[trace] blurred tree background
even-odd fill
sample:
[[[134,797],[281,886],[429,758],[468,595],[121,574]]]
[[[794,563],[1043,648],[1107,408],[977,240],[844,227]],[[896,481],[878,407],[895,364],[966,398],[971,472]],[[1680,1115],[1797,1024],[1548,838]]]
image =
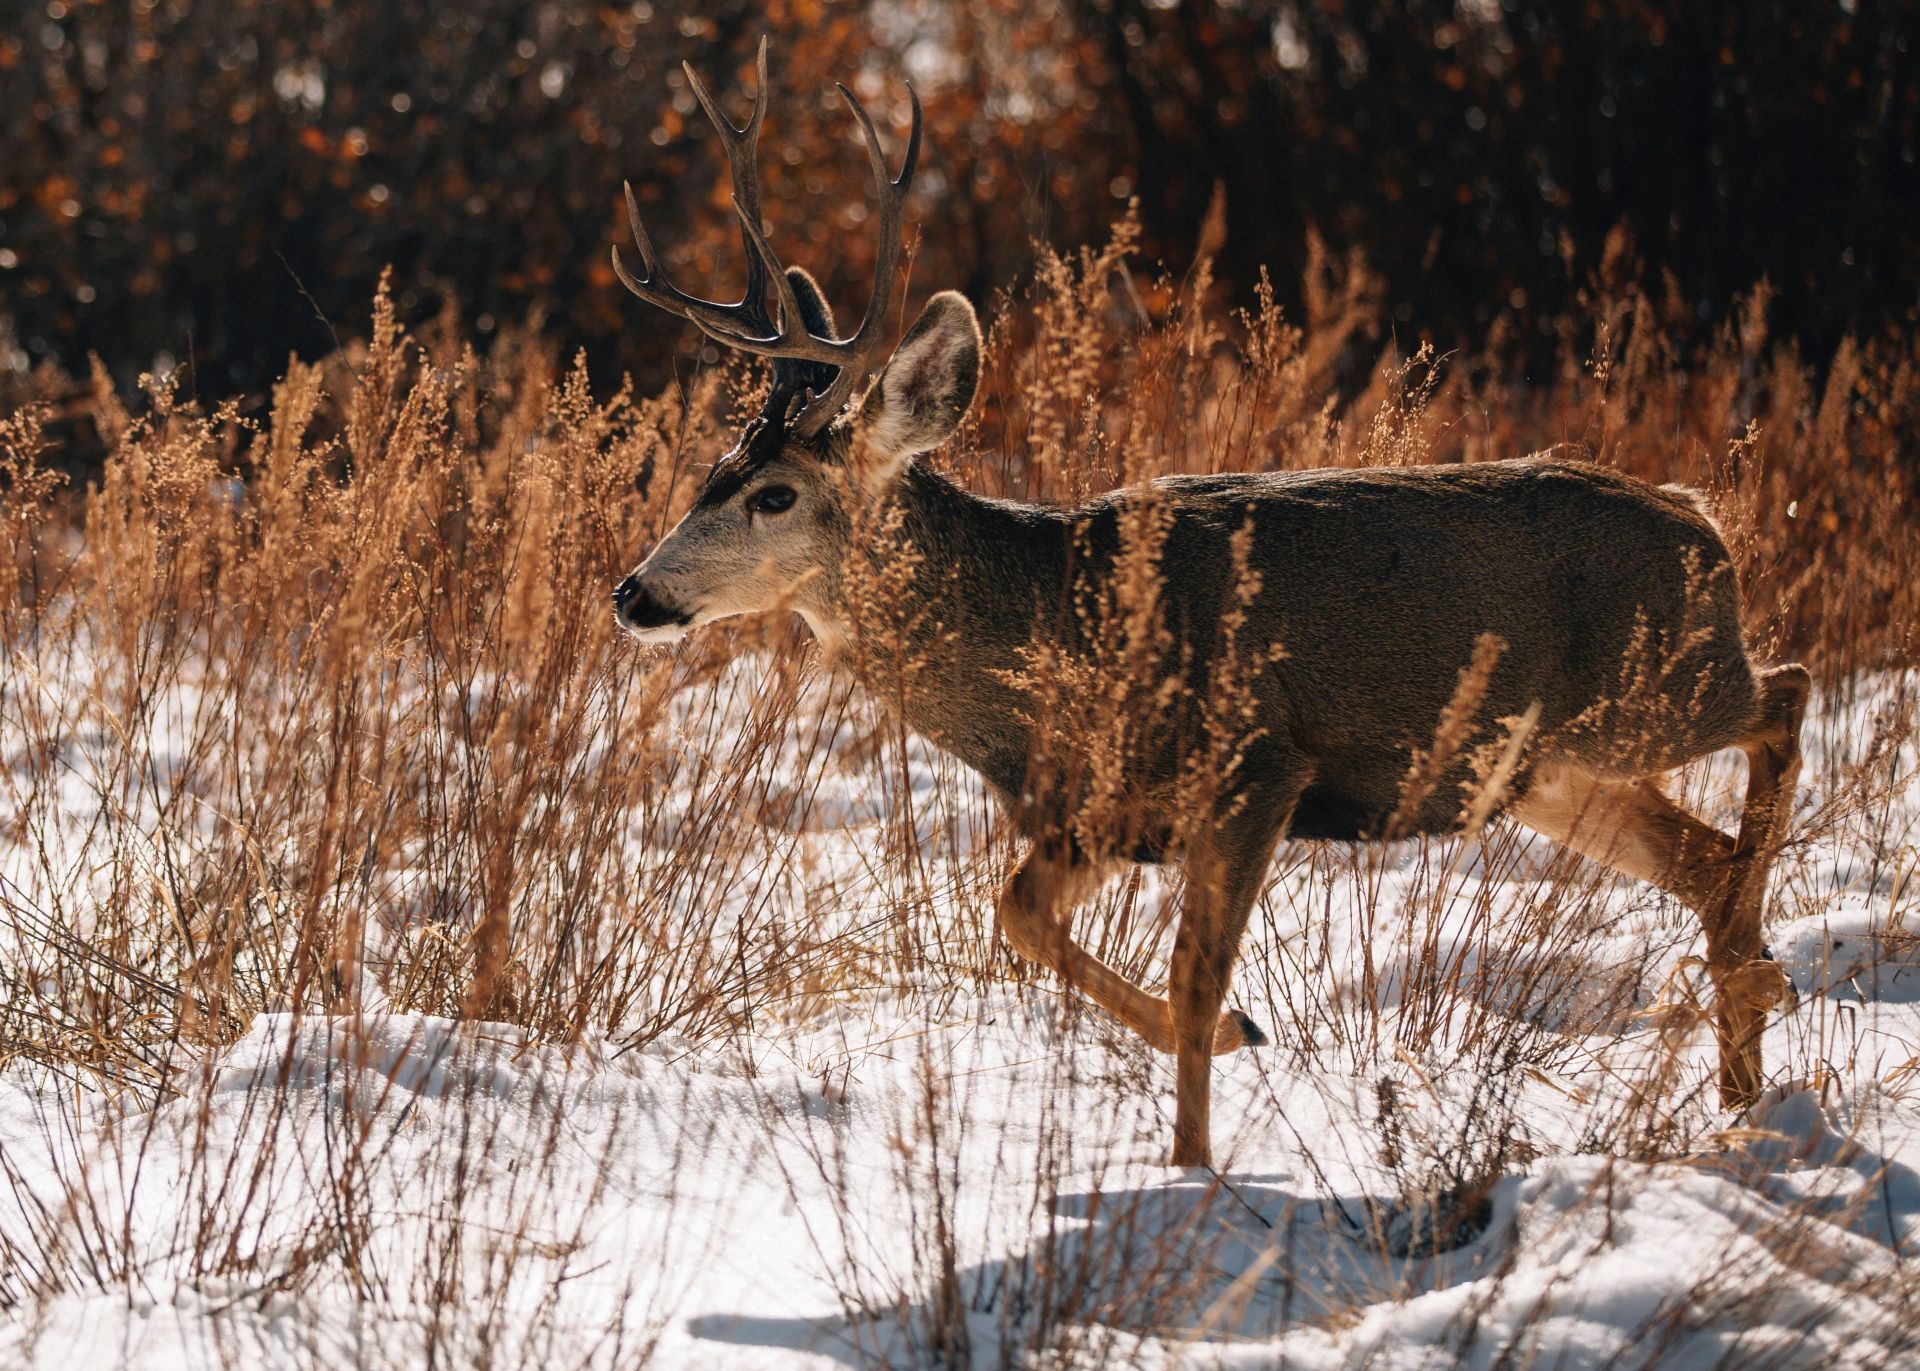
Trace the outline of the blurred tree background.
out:
[[[742,276],[720,156],[678,68],[688,59],[737,117],[744,111],[758,35],[770,34],[775,101],[762,149],[768,220],[783,256],[814,268],[844,312],[863,307],[868,262],[866,165],[832,82],[854,86],[899,154],[910,78],[927,106],[927,146],[909,215],[914,297],[955,284],[980,301],[1030,265],[1035,239],[1063,246],[1093,240],[1137,197],[1149,259],[1186,264],[1216,182],[1226,190],[1222,288],[1243,300],[1263,263],[1288,300],[1316,233],[1337,256],[1359,251],[1383,283],[1383,330],[1446,347],[1500,345],[1518,373],[1543,365],[1576,294],[1608,260],[1633,263],[1665,310],[1711,329],[1760,277],[1774,285],[1773,323],[1823,358],[1841,338],[1905,326],[1920,303],[1920,71],[1915,4],[1866,0],[1453,0],[906,0],[708,0],[463,0],[14,0],[0,34],[0,366],[84,369],[95,352],[123,386],[142,370],[182,365],[200,395],[264,391],[288,359],[333,348],[332,321],[358,324],[384,266],[406,317],[454,309],[483,337],[532,313],[563,349],[586,346],[598,380],[629,370],[654,383],[699,340],[622,292],[607,265],[607,245],[625,240],[619,185],[629,177],[679,284],[720,294]]]

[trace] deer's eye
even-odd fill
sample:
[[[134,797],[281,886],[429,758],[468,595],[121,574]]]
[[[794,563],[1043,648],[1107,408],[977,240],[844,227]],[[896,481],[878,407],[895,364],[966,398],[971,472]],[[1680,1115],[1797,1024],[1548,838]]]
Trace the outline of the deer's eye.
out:
[[[749,512],[755,514],[777,514],[790,509],[796,499],[796,493],[791,486],[776,484],[763,487],[751,494],[746,501]]]

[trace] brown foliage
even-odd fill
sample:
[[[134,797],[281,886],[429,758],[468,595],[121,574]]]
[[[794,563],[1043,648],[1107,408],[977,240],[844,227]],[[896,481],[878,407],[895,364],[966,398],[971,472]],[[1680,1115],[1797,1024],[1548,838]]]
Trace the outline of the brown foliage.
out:
[[[737,286],[741,267],[719,159],[679,67],[690,60],[727,103],[742,98],[759,34],[771,36],[778,101],[763,151],[773,240],[849,310],[871,274],[863,166],[831,82],[845,79],[899,137],[908,77],[927,103],[926,159],[906,217],[917,226],[912,290],[956,285],[978,301],[1030,269],[1033,243],[1089,242],[1134,198],[1146,257],[1176,263],[1212,255],[1239,299],[1270,265],[1291,313],[1313,315],[1316,262],[1357,250],[1374,264],[1381,305],[1368,330],[1480,349],[1507,371],[1542,375],[1593,271],[1636,261],[1668,331],[1691,347],[1740,314],[1736,297],[1764,275],[1780,288],[1776,314],[1825,359],[1847,332],[1866,339],[1911,321],[1920,290],[1920,240],[1904,229],[1920,196],[1920,94],[1911,8],[1705,2],[1668,17],[1633,3],[1468,5],[1106,0],[1042,6],[1003,0],[609,5],[591,0],[475,0],[455,11],[421,0],[345,5],[315,0],[183,0],[159,5],[57,4],[37,9],[0,38],[0,370],[52,360],[78,373],[97,352],[124,393],[141,371],[188,365],[190,392],[263,395],[293,353],[321,357],[391,264],[396,308],[409,324],[457,308],[482,352],[501,327],[537,308],[565,354],[586,345],[602,386],[629,369],[651,390],[703,354],[693,330],[637,321],[609,270],[606,248],[623,234],[618,189],[630,177],[678,280],[705,291]],[[1366,383],[1364,350],[1336,369],[1343,390]],[[1608,253],[1608,235],[1624,224],[1639,257]]]
[[[748,899],[753,918],[722,917],[714,892],[784,879],[776,814],[805,815],[804,777],[861,761],[816,721],[782,744],[804,690],[811,720],[845,718],[845,687],[817,681],[808,653],[725,666],[743,638],[793,639],[784,619],[708,634],[674,659],[640,654],[613,636],[605,591],[687,498],[689,469],[722,448],[720,376],[649,398],[596,398],[580,363],[561,370],[532,334],[512,334],[483,361],[452,333],[408,335],[383,289],[367,342],[287,375],[264,418],[194,403],[163,377],[130,412],[102,385],[88,403],[113,448],[98,482],[76,491],[38,474],[38,409],[0,420],[0,479],[8,484],[0,625],[11,723],[46,741],[13,782],[21,833],[56,799],[64,734],[92,719],[119,758],[100,802],[110,850],[100,908],[127,910],[129,949],[153,936],[138,911],[159,899],[170,912],[164,950],[82,958],[41,1025],[8,1030],[30,1049],[115,1070],[158,1071],[173,1033],[225,1035],[267,1003],[350,1003],[364,966],[404,1008],[481,1011],[563,1037],[589,1022],[649,1034],[719,1028],[751,1004],[802,1000],[892,957],[984,969],[985,926],[894,944],[874,929],[787,926],[782,903]],[[1741,559],[1750,628],[1765,652],[1803,654],[1825,678],[1914,660],[1920,574],[1913,491],[1896,445],[1920,404],[1914,369],[1890,346],[1844,347],[1820,387],[1794,347],[1766,342],[1759,307],[1704,349],[1675,344],[1642,296],[1597,294],[1564,336],[1599,339],[1590,360],[1568,351],[1552,387],[1499,387],[1475,360],[1382,359],[1364,393],[1345,406],[1325,399],[1330,354],[1360,332],[1370,291],[1358,266],[1343,267],[1321,316],[1290,324],[1264,290],[1236,322],[1209,314],[1202,292],[1129,273],[1126,223],[1108,250],[1054,260],[994,319],[980,415],[937,460],[987,493],[1075,495],[1164,472],[1491,458],[1579,438],[1599,461],[1709,489]],[[1152,719],[1165,646],[1154,610],[1158,559],[1150,502],[1128,553],[1141,584],[1085,608],[1105,656],[1089,664],[1034,663],[1064,723],[1123,752]],[[1206,775],[1229,774],[1244,739],[1235,683],[1277,644],[1235,643],[1210,715]],[[16,909],[55,962],[81,953],[68,892]],[[156,736],[177,759],[157,814],[136,819]],[[957,851],[985,817],[948,795],[935,802]],[[747,721],[689,752],[678,732],[738,707]],[[897,901],[927,904],[908,822]],[[898,606],[880,556],[871,598],[880,617]],[[167,838],[157,867],[131,835],[156,826]],[[632,870],[627,841],[655,833],[656,858]],[[85,699],[54,688],[70,678],[92,682]]]

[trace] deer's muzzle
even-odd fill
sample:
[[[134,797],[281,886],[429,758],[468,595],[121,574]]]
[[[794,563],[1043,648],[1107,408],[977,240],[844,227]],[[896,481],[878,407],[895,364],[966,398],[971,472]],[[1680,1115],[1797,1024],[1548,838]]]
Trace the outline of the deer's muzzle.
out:
[[[628,576],[613,592],[616,622],[625,630],[653,641],[678,636],[680,632],[692,624],[693,615],[658,598],[635,574]]]

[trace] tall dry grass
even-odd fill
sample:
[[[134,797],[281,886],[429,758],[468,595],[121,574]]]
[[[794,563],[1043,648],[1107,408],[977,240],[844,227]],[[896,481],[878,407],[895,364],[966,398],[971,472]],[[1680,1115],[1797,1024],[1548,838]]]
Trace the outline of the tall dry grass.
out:
[[[1010,842],[982,793],[819,660],[785,615],[705,631],[672,655],[640,651],[613,635],[607,590],[684,508],[756,376],[734,366],[653,396],[599,395],[529,327],[477,356],[451,318],[405,330],[383,290],[366,336],[318,365],[291,364],[264,418],[182,396],[170,377],[149,378],[133,404],[97,380],[90,408],[111,456],[83,489],[44,476],[44,415],[31,404],[0,420],[0,795],[0,1057],[117,1099],[177,1096],[260,1015],[413,1011],[513,1024],[537,1044],[747,1041],[872,995],[909,995],[928,1017],[1024,976],[991,931],[991,900]],[[981,493],[1066,501],[1170,472],[1481,460],[1569,444],[1636,475],[1706,488],[1737,551],[1750,634],[1766,656],[1801,656],[1837,698],[1864,672],[1914,663],[1920,614],[1916,340],[1890,336],[1814,360],[1766,332],[1766,287],[1703,349],[1612,258],[1601,266],[1551,377],[1513,378],[1488,358],[1374,351],[1379,297],[1362,264],[1315,248],[1302,320],[1283,318],[1265,287],[1241,310],[1221,308],[1205,258],[1179,280],[1140,272],[1130,220],[1102,247],[1055,257],[992,309],[981,403],[936,463]],[[1595,966],[1584,950],[1607,915],[1606,878],[1565,857],[1506,908],[1460,875],[1520,869],[1523,845],[1500,828],[1420,846],[1410,874],[1380,848],[1287,850],[1276,865],[1240,975],[1275,1013],[1280,1063],[1337,1062],[1372,1084],[1374,1133],[1400,1198],[1353,1215],[1354,1232],[1387,1252],[1442,1251],[1485,1225],[1491,1184],[1533,1154],[1513,1083],[1571,1078],[1576,1028],[1645,1021],[1631,1103],[1590,1123],[1592,1149],[1626,1158],[1676,1155],[1700,1143],[1699,1082],[1681,1069],[1701,1014],[1698,984],[1645,985],[1644,967]],[[848,1261],[838,1279],[862,1355],[964,1365],[983,1313],[1037,1357],[1116,1357],[1142,1327],[1245,1328],[1196,1275],[1215,1233],[1205,1210],[1028,1253],[995,1270],[991,1297],[957,1256],[963,1093],[931,1072],[898,1183],[920,1199],[910,1270]],[[1078,692],[1073,664],[1035,659],[1035,688],[1070,734],[1103,740],[1085,764],[1097,784],[1154,706],[1153,528],[1141,528],[1138,589],[1093,612],[1113,629],[1102,668],[1133,689]],[[1910,695],[1871,738],[1827,739],[1823,796],[1796,841],[1845,828],[1907,861],[1887,803],[1914,720]],[[126,1275],[110,1217],[92,1212],[10,1252],[0,1300],[18,1305]],[[1101,893],[1078,919],[1090,949],[1148,982],[1164,973],[1166,907],[1138,877]],[[300,1271],[359,1271],[370,1217],[345,1138],[337,1217],[302,1239]],[[184,1243],[190,1269],[286,1282],[236,1240],[237,1212],[210,1199]],[[1329,921],[1302,918],[1349,879],[1371,894],[1358,916],[1363,973],[1353,994],[1314,993],[1337,954]],[[1093,1167],[1065,1118],[1042,1120],[1042,1166],[1007,1176],[1043,1212],[1065,1176]],[[802,861],[804,835],[863,804],[882,837],[861,864]],[[1463,1113],[1436,1114],[1416,1063],[1444,1058],[1481,1082]],[[844,1197],[852,1185],[827,1129],[815,1145],[819,1182]],[[1232,682],[1227,682],[1212,775],[1233,764]],[[1799,1216],[1780,1244],[1817,1243],[1817,1216]],[[867,587],[875,616],[903,600],[884,579]],[[460,1285],[451,1275],[416,1292],[437,1310]],[[1712,772],[1688,784],[1702,804],[1726,803]],[[267,1160],[241,1192],[273,1194]],[[1366,385],[1340,393],[1359,356]]]

